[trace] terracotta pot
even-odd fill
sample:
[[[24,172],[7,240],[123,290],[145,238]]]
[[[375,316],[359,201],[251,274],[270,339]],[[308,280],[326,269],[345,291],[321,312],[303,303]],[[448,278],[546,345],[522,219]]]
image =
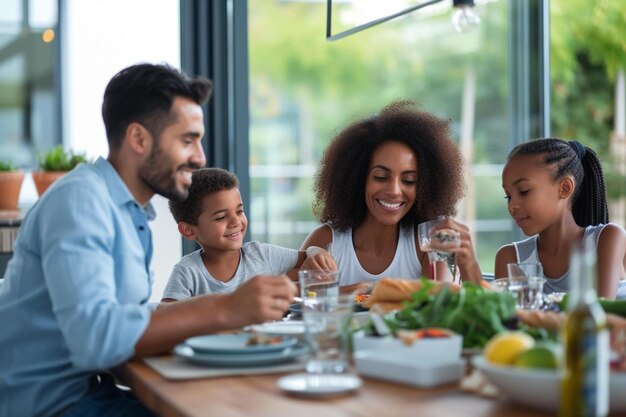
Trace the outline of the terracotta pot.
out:
[[[54,181],[66,174],[66,171],[33,171],[32,174],[33,181],[40,197]]]
[[[0,172],[0,210],[17,210],[18,206],[18,201],[21,188],[24,177],[24,172],[20,171],[15,171],[11,172]]]

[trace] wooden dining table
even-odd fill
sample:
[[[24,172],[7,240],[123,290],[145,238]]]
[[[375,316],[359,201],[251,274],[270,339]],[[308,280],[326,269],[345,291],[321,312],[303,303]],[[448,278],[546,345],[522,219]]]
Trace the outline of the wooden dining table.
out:
[[[140,359],[134,359],[119,367],[115,372],[118,378],[129,387],[142,402],[159,416],[168,417],[248,417],[252,416],[291,417],[398,417],[406,416],[435,417],[448,416],[479,417],[500,416],[514,417],[551,416],[555,414],[536,410],[510,403],[505,400],[482,396],[461,389],[458,383],[432,388],[420,388],[363,377],[363,386],[354,393],[330,398],[311,398],[292,396],[281,391],[277,385],[277,379],[286,374],[252,375],[183,380],[167,380]]]

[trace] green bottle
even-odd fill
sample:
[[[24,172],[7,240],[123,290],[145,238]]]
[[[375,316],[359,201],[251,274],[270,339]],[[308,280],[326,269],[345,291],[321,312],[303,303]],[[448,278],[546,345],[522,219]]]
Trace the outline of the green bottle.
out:
[[[560,400],[559,417],[602,417],[608,415],[609,375],[609,336],[606,323],[606,316],[598,301],[596,290],[596,259],[595,248],[588,244],[574,245],[570,260],[570,289],[565,322],[561,330],[561,339],[564,354],[560,378]]]

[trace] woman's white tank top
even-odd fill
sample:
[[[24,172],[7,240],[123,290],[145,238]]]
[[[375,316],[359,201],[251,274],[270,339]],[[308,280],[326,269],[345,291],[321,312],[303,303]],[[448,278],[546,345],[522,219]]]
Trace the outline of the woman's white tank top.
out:
[[[410,279],[416,279],[420,278],[422,274],[422,270],[420,262],[417,256],[414,231],[411,229],[400,228],[399,237],[395,255],[392,261],[386,270],[379,274],[371,274],[364,269],[359,262],[353,245],[352,236],[352,229],[342,232],[336,230],[332,229],[333,240],[330,249],[331,254],[339,266],[340,276],[340,285],[347,285],[365,281],[376,281],[382,277],[386,277]]]

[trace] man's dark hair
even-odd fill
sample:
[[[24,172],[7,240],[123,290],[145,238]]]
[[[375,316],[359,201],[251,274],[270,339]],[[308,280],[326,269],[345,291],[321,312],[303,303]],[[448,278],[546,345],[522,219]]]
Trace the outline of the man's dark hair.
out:
[[[102,114],[110,149],[118,149],[122,143],[122,139],[129,124],[135,122],[139,123],[146,127],[155,138],[159,137],[163,129],[174,121],[175,115],[170,113],[173,101],[177,97],[187,98],[200,105],[206,102],[212,93],[212,82],[204,77],[188,78],[185,74],[166,64],[138,64],[124,69],[115,75],[106,87],[102,108]]]
[[[223,169],[217,168],[201,168],[193,172],[192,177],[192,181],[187,199],[181,202],[173,200],[169,200],[169,209],[177,223],[183,221],[190,224],[197,225],[199,217],[203,210],[202,203],[205,196],[212,193],[239,187],[239,183],[237,177],[232,173]]]

